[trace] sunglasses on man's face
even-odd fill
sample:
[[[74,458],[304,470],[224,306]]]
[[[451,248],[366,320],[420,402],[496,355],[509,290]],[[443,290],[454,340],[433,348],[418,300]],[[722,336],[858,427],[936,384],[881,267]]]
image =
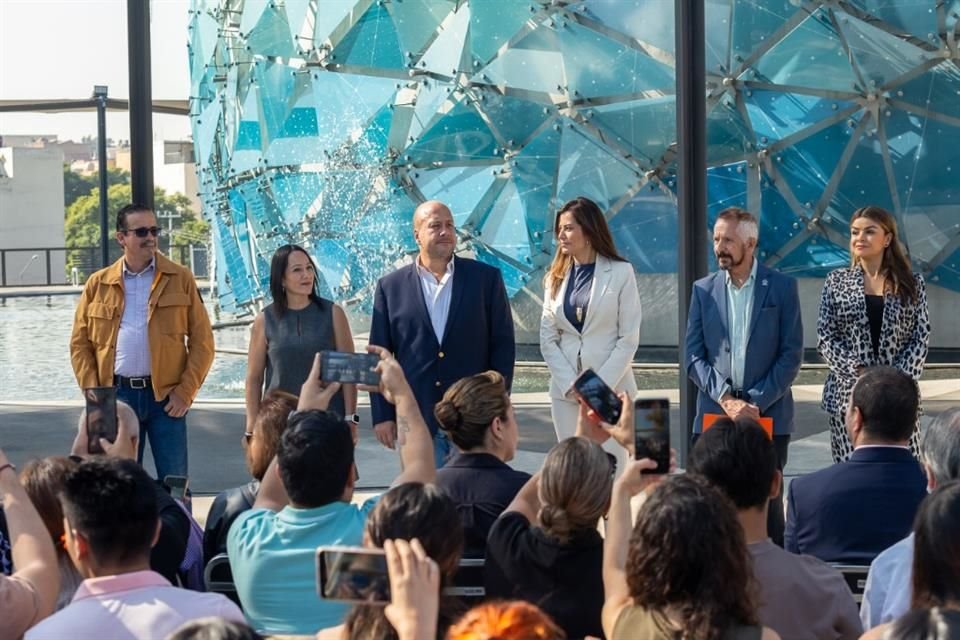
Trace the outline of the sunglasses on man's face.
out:
[[[125,234],[132,233],[140,238],[144,238],[150,235],[157,237],[162,234],[162,229],[156,226],[151,227],[140,227],[133,229],[126,229],[122,232]]]

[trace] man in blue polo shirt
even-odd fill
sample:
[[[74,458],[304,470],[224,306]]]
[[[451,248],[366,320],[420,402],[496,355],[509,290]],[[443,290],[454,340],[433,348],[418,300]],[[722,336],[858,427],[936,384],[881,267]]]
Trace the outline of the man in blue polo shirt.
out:
[[[319,545],[360,545],[367,516],[376,504],[375,497],[359,507],[351,503],[355,485],[354,442],[350,426],[338,416],[325,410],[339,384],[321,385],[318,354],[312,370],[302,388],[297,410],[290,418],[279,445],[277,456],[264,475],[254,507],[234,520],[228,535],[227,548],[236,587],[248,620],[254,628],[274,634],[312,634],[321,629],[341,624],[349,607],[317,598],[314,556]],[[436,476],[432,439],[400,366],[384,348],[368,347],[382,357],[377,369],[381,377],[379,392],[397,408],[399,447],[403,470],[393,484],[411,482],[431,483]]]

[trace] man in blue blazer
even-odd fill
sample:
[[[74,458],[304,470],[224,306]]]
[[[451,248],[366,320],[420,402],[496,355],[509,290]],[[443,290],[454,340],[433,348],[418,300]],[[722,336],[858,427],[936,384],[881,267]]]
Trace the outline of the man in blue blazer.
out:
[[[881,552],[909,534],[917,509],[926,495],[927,481],[924,470],[910,452],[909,441],[917,420],[919,396],[916,384],[910,376],[891,366],[876,366],[865,369],[855,384],[846,418],[846,426],[855,450],[849,460],[794,479],[789,488],[785,546],[788,551],[813,555],[827,562],[867,565]]]
[[[509,391],[515,362],[515,345],[512,315],[502,276],[497,268],[469,259],[455,257],[456,231],[450,210],[439,201],[427,201],[417,207],[413,222],[415,238],[420,250],[414,262],[380,279],[376,289],[369,342],[390,349],[400,363],[416,397],[420,410],[433,434],[438,468],[450,454],[450,444],[434,417],[434,406],[453,383],[463,377],[492,369],[503,375]],[[378,394],[370,394],[375,433],[379,441],[390,449],[395,447],[398,431],[394,407]]]
[[[803,337],[797,281],[759,263],[755,258],[758,236],[758,220],[749,212],[733,207],[720,212],[714,228],[713,247],[720,271],[697,281],[693,287],[686,334],[684,360],[687,374],[698,388],[697,411],[693,426],[694,441],[703,429],[706,414],[728,415],[731,419],[742,417],[772,419],[774,440],[780,471],[786,464],[790,435],[793,430],[794,406],[791,387],[802,362]],[[768,527],[772,539],[782,546],[784,526],[782,492],[770,505]]]

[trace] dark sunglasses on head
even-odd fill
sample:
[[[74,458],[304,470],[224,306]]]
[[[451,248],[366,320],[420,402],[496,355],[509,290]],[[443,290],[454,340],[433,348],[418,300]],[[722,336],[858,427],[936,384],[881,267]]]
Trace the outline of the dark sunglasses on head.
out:
[[[133,233],[140,238],[144,238],[150,235],[157,237],[162,234],[162,229],[156,226],[151,227],[140,227],[133,229],[124,229],[123,234]]]

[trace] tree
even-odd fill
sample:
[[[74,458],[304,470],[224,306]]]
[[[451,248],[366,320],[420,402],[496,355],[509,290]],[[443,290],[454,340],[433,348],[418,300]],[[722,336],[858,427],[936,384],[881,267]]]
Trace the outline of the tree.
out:
[[[93,188],[88,195],[80,196],[66,210],[65,235],[67,251],[67,274],[75,267],[79,270],[82,279],[100,267],[100,238],[101,232],[98,188]],[[164,190],[157,188],[154,193],[154,208],[158,216],[158,223],[167,234],[169,223],[163,214],[174,214],[180,216],[172,218],[172,238],[161,240],[160,247],[166,250],[171,244],[209,244],[209,225],[196,217],[190,209],[190,200],[182,194],[167,195]],[[116,212],[131,201],[132,191],[129,184],[115,184],[108,189],[108,225],[111,260],[119,257],[121,251],[114,238]],[[176,260],[180,255],[173,255]]]
[[[68,165],[64,165],[64,200],[65,210],[71,206],[78,198],[88,195],[99,186],[98,174],[84,175],[72,171]],[[117,184],[129,184],[130,174],[123,169],[108,169],[107,176],[108,187]]]

